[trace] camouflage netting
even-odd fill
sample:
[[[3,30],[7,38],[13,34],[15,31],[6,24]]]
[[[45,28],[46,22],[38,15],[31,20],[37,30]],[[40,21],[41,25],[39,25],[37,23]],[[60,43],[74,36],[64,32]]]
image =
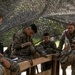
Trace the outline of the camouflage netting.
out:
[[[1,26],[0,27],[0,33],[5,32],[11,28],[19,25],[24,25],[28,23],[30,23],[37,19],[37,18],[42,17],[54,20],[62,23],[75,22],[74,20],[75,18],[75,0],[0,0],[0,14],[4,15],[3,16],[3,22]]]

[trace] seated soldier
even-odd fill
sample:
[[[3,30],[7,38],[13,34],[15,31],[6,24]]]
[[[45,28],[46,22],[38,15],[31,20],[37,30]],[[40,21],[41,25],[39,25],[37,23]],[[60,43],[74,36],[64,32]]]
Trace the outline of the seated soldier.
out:
[[[2,69],[0,69],[0,70],[2,70],[3,72],[4,73],[4,70],[3,67],[10,71],[7,72],[7,75],[20,75],[21,73],[20,73],[20,69],[18,64],[15,62],[9,59],[4,57],[4,56],[0,53],[0,63],[2,66],[0,66]],[[0,74],[0,75],[4,75],[4,74]],[[4,66],[2,67],[2,66]],[[1,72],[0,72],[1,73]]]
[[[62,51],[60,56],[62,57],[60,59],[61,67],[63,71],[62,73],[64,73],[61,75],[66,75],[66,68],[70,65],[71,65],[72,73],[71,75],[75,75],[75,25],[73,23],[69,23],[67,27],[67,30],[64,31],[61,38],[60,43],[58,48],[60,49],[58,50],[62,50],[63,44],[65,44],[64,50]]]
[[[32,24],[28,27],[22,29],[24,30],[19,31],[14,35],[13,42],[13,49],[15,49],[15,55],[21,59],[22,59],[22,61],[30,59],[28,60],[30,60],[34,58],[33,55],[35,54],[35,50],[33,42],[31,36],[37,32],[37,28],[35,24]],[[32,67],[31,71],[32,70],[34,70],[30,72],[36,73],[34,72],[35,70],[33,69],[36,69]],[[27,75],[29,75],[28,72],[29,74],[28,70],[29,71],[27,68]]]
[[[44,41],[40,43],[41,47],[42,45],[44,49],[42,50],[46,52],[46,54],[56,53],[55,48],[56,50],[56,44],[52,41],[50,41],[49,33],[44,33],[43,36]],[[47,70],[51,68],[52,61],[48,61],[50,62],[46,62],[41,65],[41,70],[43,71]]]

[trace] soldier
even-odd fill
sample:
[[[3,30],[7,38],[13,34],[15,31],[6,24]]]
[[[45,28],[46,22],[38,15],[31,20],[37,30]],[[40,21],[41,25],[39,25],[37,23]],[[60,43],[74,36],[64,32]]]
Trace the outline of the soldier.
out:
[[[35,51],[33,42],[31,36],[37,32],[37,28],[35,24],[31,24],[29,27],[23,28],[24,29],[19,31],[14,35],[13,42],[13,47],[15,50],[15,55],[21,59],[22,57],[22,61],[27,60],[32,60],[33,57],[30,55],[33,55]],[[33,75],[35,74],[35,68],[33,67],[30,69],[32,70],[34,71],[30,71],[34,73]],[[30,75],[29,70],[29,69],[26,70],[27,72],[26,71],[27,75]],[[30,49],[33,48],[32,50]],[[32,48],[32,46],[33,46],[33,47]]]
[[[75,64],[75,61],[74,60],[75,60],[75,56],[74,53],[75,53],[75,27],[73,23],[69,23],[67,27],[67,30],[64,31],[64,33],[63,33],[60,41],[60,43],[58,48],[59,48],[59,50],[62,50],[63,47],[63,45],[65,43],[64,51],[61,52],[61,55],[63,55],[60,59],[62,59],[62,60],[59,61],[61,62],[61,67],[63,71],[63,75],[66,75],[66,68],[67,68],[67,66],[71,65],[71,68],[72,68],[72,74],[71,75],[75,75],[75,65],[74,64]],[[64,55],[65,57],[63,58]],[[66,54],[66,53],[68,53]],[[63,58],[63,59],[62,58]]]
[[[30,56],[29,52],[30,54],[30,49],[29,49],[32,44],[33,46],[33,40],[32,42],[31,36],[37,32],[37,28],[35,24],[30,25],[29,27],[25,28],[22,29],[24,30],[19,31],[14,35],[13,42],[13,47],[15,50],[15,55],[21,57],[19,56],[24,56],[29,57]]]
[[[14,35],[13,42],[13,47],[15,50],[15,55],[21,59],[22,57],[22,61],[29,59],[30,60],[31,60],[37,56],[33,56],[36,54],[36,51],[42,55],[43,56],[45,56],[44,52],[40,51],[39,48],[35,48],[35,47],[32,40],[31,36],[37,32],[37,28],[35,24],[31,24],[29,27],[25,28],[22,29],[24,30],[19,31]],[[33,75],[35,74],[35,69],[33,66],[31,70],[34,70],[30,72],[33,72]],[[27,69],[27,75],[29,75],[29,69]],[[24,59],[25,60],[23,60],[23,59]],[[32,63],[31,62],[31,64],[32,64]]]
[[[20,73],[21,75],[19,66],[16,61],[15,63],[14,61],[4,57],[0,52],[0,62],[4,68],[6,68],[8,72],[7,73],[7,74],[12,75],[20,75]]]
[[[20,75],[21,74],[20,71],[19,65],[15,62],[7,58],[5,58],[0,52],[0,75],[4,75],[4,68],[5,68],[10,71],[9,72],[8,71],[9,75]],[[0,24],[1,26],[2,22],[3,17],[0,13]],[[2,50],[2,52],[3,52],[3,51]],[[7,73],[7,75],[8,75],[8,74]]]
[[[50,41],[50,38],[49,33],[44,33],[43,36],[43,40],[44,38],[43,42],[40,43],[41,47],[42,45],[44,49],[43,49],[46,53],[47,54],[56,53],[55,48],[56,50],[56,43],[55,45],[54,41]],[[42,71],[49,70],[51,67],[52,61],[48,61],[50,62],[46,62],[41,65],[41,69]]]

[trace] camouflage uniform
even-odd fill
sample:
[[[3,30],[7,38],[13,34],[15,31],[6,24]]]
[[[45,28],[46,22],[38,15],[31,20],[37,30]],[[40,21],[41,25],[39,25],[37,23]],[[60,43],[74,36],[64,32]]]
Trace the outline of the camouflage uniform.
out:
[[[0,75],[4,75],[4,69],[2,65],[0,63]]]
[[[13,47],[15,50],[15,55],[19,57],[20,58],[22,58],[22,61],[27,60],[27,59],[30,60],[34,57],[30,55],[34,55],[30,53],[35,52],[33,51],[31,52],[30,46],[27,46],[23,48],[21,48],[21,46],[23,43],[30,42],[33,44],[33,42],[31,38],[32,37],[27,37],[26,33],[24,32],[23,31],[24,30],[19,31],[17,31],[19,32],[15,34],[13,40]],[[27,69],[27,75],[29,75],[29,69]],[[35,69],[33,66],[31,70],[34,69]],[[33,70],[34,72],[36,71],[34,70]]]
[[[72,74],[70,75],[75,75],[75,64],[74,66],[75,60],[75,49],[71,46],[72,51],[73,50],[70,54],[66,56],[66,61],[65,59],[64,63],[61,63],[61,67],[63,70],[63,75],[66,75],[66,70],[67,66],[71,65],[72,70]],[[68,31],[65,31],[62,36],[60,42],[58,49],[62,51],[62,48],[65,41],[65,35],[66,35],[70,43],[70,45],[73,44],[75,44],[75,40],[74,42],[75,38],[75,30],[74,32],[71,36],[70,34],[69,36]],[[62,62],[61,60],[60,62]],[[63,50],[63,52],[64,52],[64,51]]]
[[[17,62],[10,59],[6,58],[10,63],[10,69],[9,67],[10,73],[10,75],[20,75],[21,73],[20,72],[20,68]]]
[[[22,31],[18,31],[17,35],[16,33],[13,39],[13,47],[15,50],[15,55],[20,56],[27,56],[25,57],[29,56],[28,57],[30,56],[29,52],[30,54],[30,48],[29,50],[30,47],[29,46],[22,48],[21,47],[22,44],[27,42],[31,42],[33,44],[31,37],[27,37],[26,33],[21,30]]]
[[[9,75],[20,75],[21,73],[20,72],[20,68],[17,62],[14,61],[10,59],[6,58],[5,59],[10,62],[10,68],[7,69],[8,72],[5,72]],[[5,71],[4,67],[5,68],[3,63],[0,59],[0,75],[4,75],[4,69]]]
[[[10,68],[7,69],[8,72],[7,72],[9,75],[20,75],[21,73],[20,73],[20,67],[19,67],[18,63],[12,60],[7,58],[5,58],[8,61],[10,62]],[[2,63],[2,61],[0,61],[1,64],[0,66],[2,70],[2,72],[5,72],[3,71],[4,68],[3,67],[4,67],[4,64]],[[3,65],[1,66],[1,65]]]
[[[45,51],[47,54],[56,53],[54,50],[56,49],[56,46],[54,42],[52,41],[44,42],[44,41],[40,43],[41,47],[42,45],[44,49],[42,50]],[[52,61],[48,61],[50,62],[46,62],[42,64],[41,65],[41,70],[43,71],[47,70],[51,68]]]

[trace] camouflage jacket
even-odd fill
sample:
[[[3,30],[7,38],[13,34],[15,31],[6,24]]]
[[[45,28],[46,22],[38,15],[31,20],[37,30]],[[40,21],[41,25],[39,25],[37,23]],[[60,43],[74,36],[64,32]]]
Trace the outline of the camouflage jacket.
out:
[[[70,43],[70,45],[73,44],[75,44],[75,30],[73,34],[69,35],[67,30],[65,30],[62,35],[60,41],[58,49],[61,51],[62,51],[62,48],[65,41],[65,34],[68,39]],[[73,48],[72,46],[71,48]]]
[[[43,41],[43,42],[40,43],[41,46],[43,46],[44,50],[47,54],[54,53],[56,52],[54,51],[56,48],[56,44],[52,41],[47,42],[47,43]]]
[[[32,37],[27,37],[26,33],[22,32],[24,31],[22,30],[20,31],[19,31],[14,35],[13,40],[13,47],[15,50],[15,55],[22,56],[29,56],[30,51],[29,46],[27,46],[23,48],[21,46],[22,44],[28,42],[32,42],[33,45],[33,42],[31,38]]]

